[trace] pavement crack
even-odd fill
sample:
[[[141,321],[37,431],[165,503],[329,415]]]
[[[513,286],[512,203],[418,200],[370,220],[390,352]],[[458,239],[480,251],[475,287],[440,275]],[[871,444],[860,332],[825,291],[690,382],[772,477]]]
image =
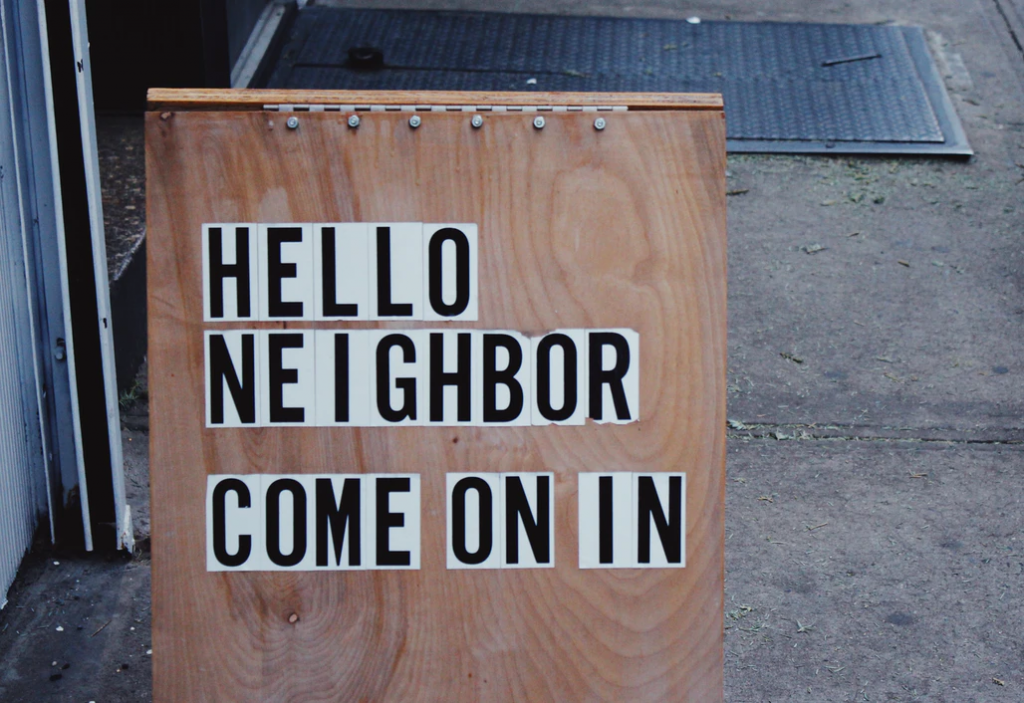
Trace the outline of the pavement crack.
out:
[[[1024,445],[1024,428],[977,428],[970,430],[954,428],[924,428],[885,426],[802,423],[750,423],[732,419],[728,421],[726,437],[730,439],[758,439],[776,441],[847,441],[889,443],[967,445]]]
[[[1024,59],[1024,41],[1017,33],[1007,13],[1000,0],[992,0],[1003,21],[1010,36],[1022,57]]]

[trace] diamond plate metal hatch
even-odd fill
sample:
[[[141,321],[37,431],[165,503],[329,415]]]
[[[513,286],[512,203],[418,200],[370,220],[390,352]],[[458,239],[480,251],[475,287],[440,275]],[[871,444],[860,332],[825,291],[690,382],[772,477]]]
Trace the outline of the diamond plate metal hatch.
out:
[[[866,25],[714,22],[484,13],[349,9],[310,7],[299,13],[264,87],[297,89],[654,92],[719,92],[725,97],[730,152],[870,153],[968,155],[972,152],[928,51],[922,28]],[[374,48],[373,61],[360,61],[357,48]]]

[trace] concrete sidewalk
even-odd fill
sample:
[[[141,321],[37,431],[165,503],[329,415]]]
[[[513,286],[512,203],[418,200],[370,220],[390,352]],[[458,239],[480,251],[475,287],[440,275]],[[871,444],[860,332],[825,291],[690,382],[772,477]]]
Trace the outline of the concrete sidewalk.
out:
[[[782,0],[753,4],[736,0],[681,6],[674,2],[536,2],[431,2],[428,6],[464,9],[718,19],[920,24],[931,31],[933,49],[977,157],[969,161],[737,156],[729,158],[729,433],[727,506],[725,682],[728,701],[1024,701],[1024,511],[1024,241],[1024,6],[1020,0],[875,0],[863,3]],[[127,564],[61,556],[62,568],[79,569],[79,587],[120,605],[90,614],[53,603],[51,587],[62,577],[45,551],[32,557],[0,619],[0,658],[9,672],[0,677],[0,701],[148,700],[148,673],[142,639],[148,637],[148,594],[127,578],[148,579],[147,558]],[[70,638],[86,639],[107,618],[122,626],[105,647],[68,646]],[[137,465],[145,459],[144,404],[127,430]],[[52,670],[58,644],[76,658],[67,670]],[[362,2],[363,6],[399,7],[400,2]]]
[[[1024,620],[1018,607],[1024,598],[1021,491],[1024,480],[1024,346],[1024,231],[1024,59],[1007,22],[1012,4],[985,2],[870,3],[870,7],[787,3],[780,19],[921,24],[933,32],[932,47],[977,156],[969,163],[917,160],[734,157],[730,159],[730,236],[729,415],[732,419],[727,470],[726,694],[729,701],[1024,701]]]

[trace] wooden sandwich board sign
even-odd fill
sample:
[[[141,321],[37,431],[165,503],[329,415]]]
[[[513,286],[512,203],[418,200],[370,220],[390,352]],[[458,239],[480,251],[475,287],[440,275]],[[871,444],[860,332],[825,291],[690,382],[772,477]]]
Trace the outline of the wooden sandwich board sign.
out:
[[[713,701],[722,699],[726,306],[725,133],[721,100],[711,95],[396,93],[153,90],[147,115],[154,691],[156,701]]]

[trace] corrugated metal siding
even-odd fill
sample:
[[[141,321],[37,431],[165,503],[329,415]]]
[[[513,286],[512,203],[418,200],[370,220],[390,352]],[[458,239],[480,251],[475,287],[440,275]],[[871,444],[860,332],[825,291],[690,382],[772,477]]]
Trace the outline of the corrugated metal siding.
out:
[[[0,135],[0,604],[13,580],[22,557],[31,544],[41,507],[45,504],[45,459],[43,455],[36,358],[37,339],[32,306],[36,297],[29,292],[30,255],[32,219],[30,212],[31,193],[23,144],[27,128],[22,96],[24,87],[21,60],[21,43],[15,5],[11,0],[1,0],[0,5]]]
[[[13,310],[12,292],[6,280],[0,286],[0,378],[0,594],[5,594],[14,578],[21,559],[31,543],[36,522],[35,498],[33,477],[30,473],[37,463],[28,451],[26,419],[30,419],[23,406],[18,347]],[[0,270],[8,271],[11,264],[6,246],[0,248]],[[5,228],[0,234],[6,242],[10,234]]]

